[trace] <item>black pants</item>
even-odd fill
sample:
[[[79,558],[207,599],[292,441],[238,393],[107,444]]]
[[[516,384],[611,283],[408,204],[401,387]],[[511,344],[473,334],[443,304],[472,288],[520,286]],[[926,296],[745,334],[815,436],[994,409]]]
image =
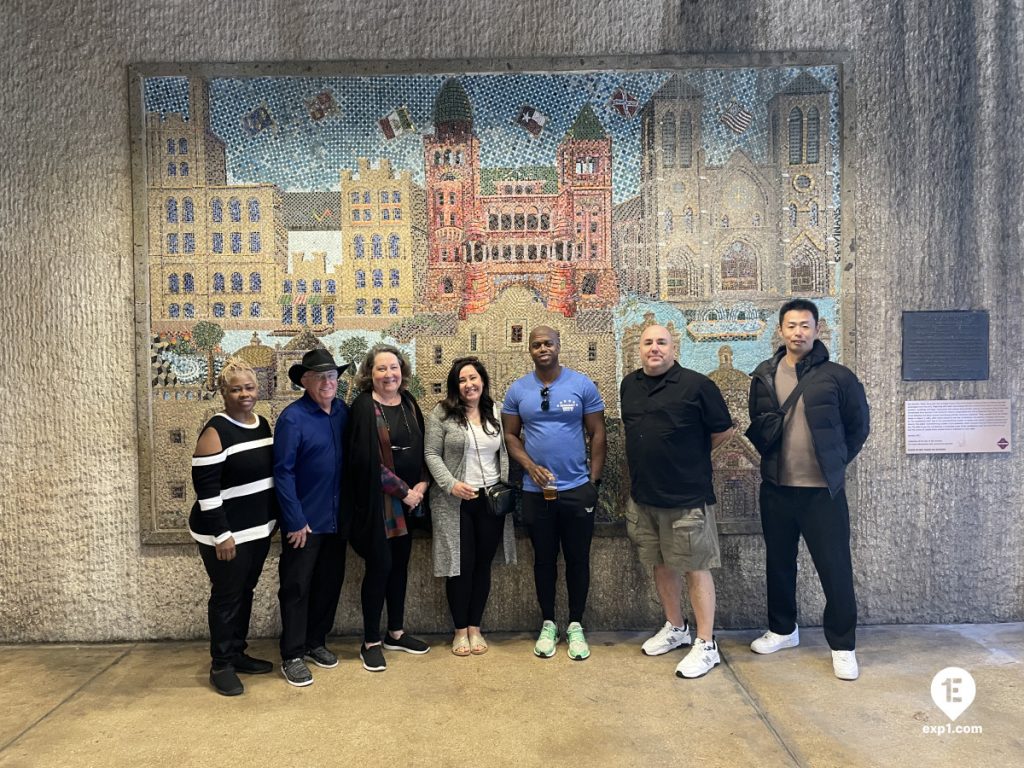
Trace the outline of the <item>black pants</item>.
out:
[[[808,488],[777,486],[763,481],[760,490],[760,510],[766,549],[766,571],[769,630],[781,634],[788,634],[794,631],[797,615],[796,587],[798,543],[802,534],[817,571],[826,600],[823,620],[824,634],[832,650],[854,650],[857,614],[851,559],[849,513],[844,490],[832,498],[827,488]]]
[[[278,594],[282,621],[282,632],[280,642],[281,657],[285,660],[302,657],[306,650],[325,645],[327,636],[332,631],[344,577],[347,541],[341,534],[307,534],[305,547],[295,548],[283,537],[279,570],[280,586]]]
[[[365,643],[375,643],[381,640],[380,621],[385,601],[388,609],[388,630],[394,632],[404,629],[404,612],[408,575],[408,568],[412,547],[412,534],[387,539],[381,532],[366,560],[366,568],[361,590]]]
[[[213,668],[220,669],[232,665],[236,656],[244,652],[251,614],[254,589],[259,580],[270,545],[269,536],[236,545],[235,559],[228,561],[217,560],[214,546],[198,544],[200,554],[211,582],[211,593],[208,603],[208,620],[210,632],[210,651]]]
[[[447,578],[446,593],[455,629],[464,629],[469,626],[480,627],[491,587],[491,566],[504,532],[505,518],[489,513],[485,495],[481,492],[476,499],[462,501],[459,514],[460,534],[460,575]]]
[[[559,498],[553,501],[544,501],[542,493],[523,493],[523,516],[534,551],[534,571],[536,592],[543,619],[554,621],[558,555],[561,548],[564,560],[570,622],[582,622],[590,585],[590,551],[594,528],[593,506],[596,502],[596,491],[589,482],[578,488],[559,492]]]

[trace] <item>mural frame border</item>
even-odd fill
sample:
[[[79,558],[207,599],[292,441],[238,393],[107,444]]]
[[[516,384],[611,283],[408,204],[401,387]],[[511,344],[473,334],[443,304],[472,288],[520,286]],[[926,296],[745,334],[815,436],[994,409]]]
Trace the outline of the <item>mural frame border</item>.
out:
[[[840,117],[841,231],[839,254],[844,283],[836,308],[842,320],[842,334],[832,342],[841,346],[843,363],[856,370],[856,274],[854,254],[857,246],[856,175],[856,89],[853,52],[840,50],[813,50],[722,53],[670,53],[637,55],[470,58],[425,58],[401,60],[347,59],[316,61],[246,62],[135,62],[127,65],[130,162],[132,186],[134,317],[139,493],[140,540],[143,545],[187,544],[193,541],[185,532],[158,529],[153,467],[155,454],[152,388],[150,369],[151,304],[150,300],[146,144],[143,86],[146,77],[259,77],[374,76],[453,73],[460,74],[568,73],[573,71],[670,69],[835,66],[839,72],[838,112]],[[718,523],[720,534],[761,535],[759,521],[727,521]],[[847,479],[847,494],[851,507],[857,507],[857,481],[853,474]],[[597,535],[624,536],[624,525],[612,522]]]

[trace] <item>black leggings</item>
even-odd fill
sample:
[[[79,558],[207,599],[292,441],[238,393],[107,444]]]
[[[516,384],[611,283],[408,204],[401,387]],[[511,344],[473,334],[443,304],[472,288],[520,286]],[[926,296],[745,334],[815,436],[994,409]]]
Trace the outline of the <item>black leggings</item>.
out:
[[[560,493],[557,501],[545,502],[541,493],[523,493],[523,517],[532,520],[527,526],[534,551],[534,573],[537,598],[543,619],[554,621],[558,555],[560,548],[564,558],[569,616],[569,622],[582,622],[589,590],[590,578],[590,550],[594,527],[594,513],[586,511],[587,495],[590,484]]]
[[[246,648],[254,591],[263,569],[270,545],[269,536],[236,545],[236,557],[231,561],[217,560],[215,546],[198,544],[199,552],[211,582],[211,592],[208,604],[208,620],[210,632],[210,650],[213,668],[219,669],[230,666],[238,655],[242,654]]]
[[[460,534],[460,575],[447,578],[446,593],[455,629],[464,629],[469,626],[480,627],[491,587],[491,566],[504,532],[505,518],[493,515],[488,511],[485,497],[481,492],[476,499],[462,501],[459,514]]]
[[[385,601],[388,609],[388,631],[395,632],[404,629],[404,613],[408,576],[408,567],[412,546],[412,534],[387,539],[382,531],[366,561],[366,568],[361,590],[361,598],[364,628],[364,642],[368,644],[381,641],[380,621]]]

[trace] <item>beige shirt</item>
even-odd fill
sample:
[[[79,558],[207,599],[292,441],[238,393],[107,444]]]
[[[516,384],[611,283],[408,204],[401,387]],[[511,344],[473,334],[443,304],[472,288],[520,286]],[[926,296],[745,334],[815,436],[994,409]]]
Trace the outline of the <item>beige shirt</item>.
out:
[[[779,454],[780,470],[779,475],[780,485],[803,487],[827,487],[815,454],[814,446],[805,412],[803,393],[785,416],[781,449]],[[784,403],[797,385],[798,381],[795,367],[789,365],[784,357],[778,365],[774,380],[776,390],[780,405]]]

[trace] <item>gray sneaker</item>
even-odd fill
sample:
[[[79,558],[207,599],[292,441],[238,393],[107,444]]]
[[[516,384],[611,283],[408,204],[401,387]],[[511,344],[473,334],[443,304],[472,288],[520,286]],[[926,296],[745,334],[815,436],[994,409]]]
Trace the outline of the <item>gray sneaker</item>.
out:
[[[542,658],[549,658],[554,656],[556,647],[558,640],[558,633],[557,626],[551,620],[545,620],[543,624],[534,648],[535,655]]]
[[[687,621],[685,619],[682,628],[675,627],[667,620],[664,625],[656,634],[643,643],[642,652],[648,656],[656,656],[664,654],[682,646],[691,646],[691,636]]]
[[[298,687],[310,686],[313,682],[313,678],[308,668],[302,658],[296,658],[283,661],[281,666],[282,672],[287,682],[292,685]]]

